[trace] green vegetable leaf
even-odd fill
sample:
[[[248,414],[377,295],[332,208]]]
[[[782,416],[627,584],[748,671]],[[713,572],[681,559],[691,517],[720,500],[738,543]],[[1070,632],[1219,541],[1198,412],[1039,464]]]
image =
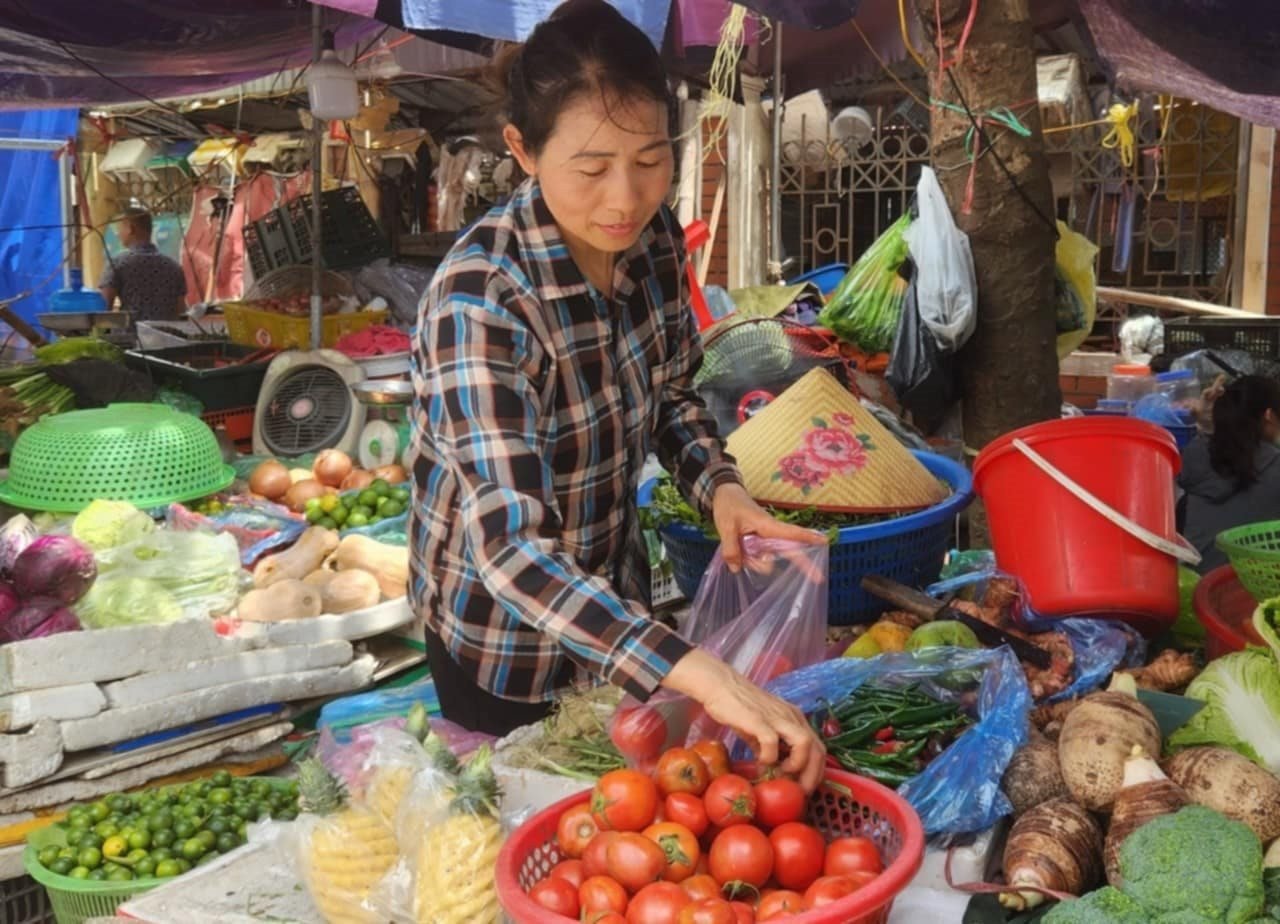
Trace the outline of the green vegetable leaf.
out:
[[[1170,737],[1169,746],[1173,751],[1195,746],[1221,746],[1233,749],[1275,773],[1280,772],[1280,668],[1270,650],[1251,648],[1214,659],[1187,688],[1185,696],[1205,702],[1207,706]]]
[[[811,423],[815,426],[821,429],[827,429],[827,424],[823,419],[816,417],[811,418]]]

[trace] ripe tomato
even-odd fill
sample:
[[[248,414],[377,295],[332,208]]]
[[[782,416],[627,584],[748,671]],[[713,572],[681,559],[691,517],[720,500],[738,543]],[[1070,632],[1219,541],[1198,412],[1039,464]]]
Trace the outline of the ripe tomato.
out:
[[[783,889],[802,892],[823,874],[823,868],[826,844],[821,834],[815,828],[796,822],[789,822],[774,829],[768,837],[774,852],[774,876]]]
[[[625,913],[628,901],[627,893],[620,883],[607,876],[591,876],[583,882],[578,891],[581,912],[586,919],[590,920],[591,915],[608,912]]]
[[[584,873],[587,878],[607,875],[607,850],[610,844],[620,836],[618,832],[607,832],[601,832],[592,839],[583,855]]]
[[[755,924],[756,920],[756,913],[754,907],[750,904],[740,901],[732,901],[730,905],[736,917],[736,924]]]
[[[680,886],[665,881],[648,885],[639,891],[630,902],[626,915],[627,924],[678,924],[680,912],[693,901]]]
[[[859,883],[847,876],[824,876],[811,884],[804,894],[805,907],[811,909],[822,907],[838,901],[855,892],[861,887]]]
[[[658,758],[666,741],[668,731],[666,722],[658,710],[646,705],[618,711],[610,730],[611,740],[621,753],[634,763],[647,764]]]
[[[694,900],[698,900],[721,897],[720,885],[709,874],[699,873],[683,881],[681,885]]]
[[[794,916],[800,914],[805,910],[804,899],[803,895],[795,891],[779,890],[765,895],[756,912],[757,920],[762,922]]]
[[[757,804],[756,821],[764,827],[770,829],[789,822],[797,822],[803,820],[807,798],[803,788],[793,780],[781,777],[756,784],[754,791]]]
[[[581,860],[573,859],[563,861],[555,866],[548,874],[548,878],[558,878],[566,881],[573,885],[575,889],[581,886],[586,877],[584,864]]]
[[[583,917],[583,924],[627,924],[626,918],[619,912],[614,912],[600,912],[587,916]]]
[[[647,776],[634,770],[622,769],[611,771],[600,778],[593,791],[590,803],[592,814],[600,830],[613,830],[625,832],[640,832],[653,823],[658,804],[658,791],[653,781]]]
[[[667,881],[678,883],[693,875],[700,859],[701,851],[697,838],[688,828],[676,823],[666,822],[652,825],[642,833],[659,846],[663,852],[665,859],[665,868],[662,873],[662,878]]]
[[[774,851],[767,835],[759,829],[749,825],[736,825],[720,833],[712,845],[709,856],[711,875],[721,885],[738,887],[743,884],[757,890],[763,887],[773,873]]]
[[[697,837],[702,837],[710,826],[704,802],[700,796],[689,793],[673,793],[664,800],[663,808],[666,821],[680,824],[687,828]]]
[[[563,813],[559,821],[557,833],[557,842],[562,853],[569,858],[581,858],[587,846],[600,828],[592,817],[590,805],[585,803],[573,807]]]
[[[838,876],[858,872],[867,872],[878,874],[883,871],[883,863],[875,843],[866,837],[852,836],[835,839],[827,845],[823,874],[827,876]]]
[[[678,924],[736,924],[736,915],[730,903],[722,899],[716,898],[698,900],[681,910],[678,920]]]
[[[713,825],[723,828],[750,823],[754,820],[757,808],[756,798],[751,783],[739,775],[729,774],[713,780],[704,795],[704,801],[709,821]]]
[[[666,859],[662,849],[652,840],[636,833],[624,833],[609,845],[606,852],[607,874],[619,882],[629,892],[634,893],[660,878],[666,866]]]
[[[575,919],[579,916],[580,903],[577,889],[565,880],[548,877],[535,884],[529,893],[529,897],[540,906],[554,913]]]
[[[730,765],[728,752],[724,744],[717,740],[702,740],[695,743],[691,748],[703,761],[709,773],[709,777],[713,780],[730,773]]]
[[[705,791],[710,780],[709,772],[701,757],[691,748],[673,748],[662,755],[658,762],[655,774],[659,790],[665,796],[675,793],[689,793],[700,797]]]

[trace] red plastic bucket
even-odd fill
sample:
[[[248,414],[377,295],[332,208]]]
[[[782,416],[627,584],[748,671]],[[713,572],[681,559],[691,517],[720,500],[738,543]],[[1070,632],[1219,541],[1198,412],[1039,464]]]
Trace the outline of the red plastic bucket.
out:
[[[992,545],[1001,568],[1020,577],[1028,589],[1031,605],[1039,614],[1050,617],[1089,616],[1122,620],[1150,637],[1173,625],[1179,610],[1176,558],[1142,541],[1087,504],[1034,463],[1014,443],[1019,441],[1096,499],[1156,537],[1176,541],[1174,482],[1181,465],[1174,438],[1163,428],[1136,419],[1095,417],[1054,420],[1009,433],[981,451],[974,465],[975,488],[986,504]]]

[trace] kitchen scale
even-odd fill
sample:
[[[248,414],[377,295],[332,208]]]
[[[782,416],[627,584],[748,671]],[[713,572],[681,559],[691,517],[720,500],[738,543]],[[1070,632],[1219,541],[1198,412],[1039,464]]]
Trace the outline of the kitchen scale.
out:
[[[397,463],[408,470],[410,466],[410,426],[407,408],[413,398],[413,386],[407,379],[372,379],[353,384],[351,390],[357,401],[366,407],[368,419],[360,433],[357,445],[357,455],[360,466],[366,470]]]

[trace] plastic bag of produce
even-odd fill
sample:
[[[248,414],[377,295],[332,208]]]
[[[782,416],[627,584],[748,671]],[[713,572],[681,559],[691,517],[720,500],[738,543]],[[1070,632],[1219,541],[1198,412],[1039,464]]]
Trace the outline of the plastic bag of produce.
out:
[[[232,497],[227,500],[222,511],[209,515],[198,513],[180,504],[172,504],[166,513],[166,522],[171,529],[178,531],[202,530],[212,533],[226,533],[234,538],[239,548],[242,566],[248,568],[270,552],[292,545],[307,528],[307,523],[284,507],[271,502],[245,497]]]
[[[765,688],[810,714],[849,695],[867,682],[896,688],[915,687],[942,702],[957,702],[969,709],[978,721],[898,790],[920,815],[926,835],[971,833],[987,829],[1013,809],[999,786],[1013,753],[1026,742],[1031,696],[1021,667],[1009,649],[977,650],[936,647],[910,653],[890,654],[868,659],[840,658],[807,667],[779,678]]]
[[[1061,360],[1080,347],[1092,330],[1096,315],[1096,287],[1095,260],[1098,248],[1086,237],[1072,230],[1062,221],[1057,221],[1058,239],[1055,249],[1055,296],[1057,315],[1057,353]]]
[[[853,266],[832,293],[818,319],[820,324],[829,328],[842,339],[855,344],[870,353],[886,352],[892,347],[908,284],[901,271],[909,255],[904,233],[911,222],[910,215],[904,214],[881,235]]]
[[[824,657],[826,640],[828,547],[760,539],[748,536],[744,541],[744,566],[736,575],[728,569],[718,550],[702,582],[683,635],[754,682],[761,685],[797,667],[815,663]],[[662,691],[643,704],[629,696],[622,701],[610,725],[610,737],[621,753],[636,765],[647,766],[666,750],[683,742],[714,738],[728,740],[730,733],[713,722],[694,701]]]
[[[977,283],[968,238],[956,225],[934,171],[924,166],[917,188],[917,205],[919,216],[902,234],[916,269],[917,304],[921,319],[940,348],[953,353],[966,343],[976,328]]]
[[[135,541],[97,552],[98,579],[85,597],[76,605],[76,613],[86,627],[95,628],[170,621],[180,617],[205,618],[232,610],[248,577],[241,567],[238,545],[232,535],[158,530]]]

